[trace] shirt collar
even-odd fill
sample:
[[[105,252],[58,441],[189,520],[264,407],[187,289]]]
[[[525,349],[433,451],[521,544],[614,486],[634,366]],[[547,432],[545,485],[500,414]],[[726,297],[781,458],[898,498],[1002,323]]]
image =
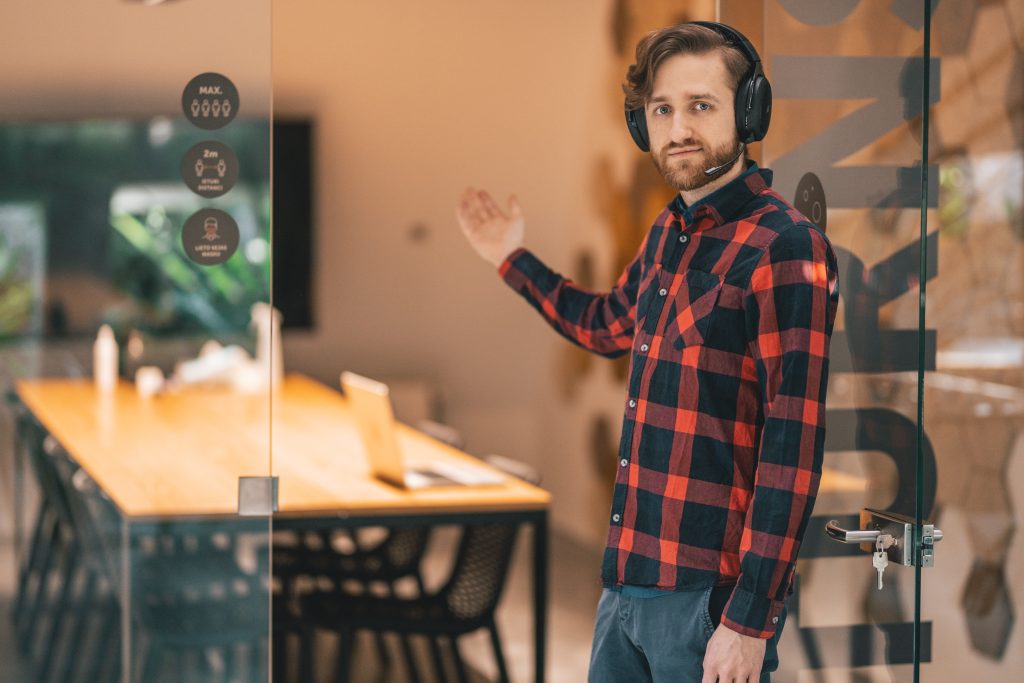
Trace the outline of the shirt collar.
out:
[[[773,175],[771,169],[763,169],[751,160],[742,174],[690,206],[686,206],[678,193],[668,207],[671,212],[680,218],[683,226],[690,226],[697,222],[704,223],[699,229],[714,227],[733,221],[748,202],[763,191],[771,186]],[[706,218],[711,220],[710,224],[705,223]]]

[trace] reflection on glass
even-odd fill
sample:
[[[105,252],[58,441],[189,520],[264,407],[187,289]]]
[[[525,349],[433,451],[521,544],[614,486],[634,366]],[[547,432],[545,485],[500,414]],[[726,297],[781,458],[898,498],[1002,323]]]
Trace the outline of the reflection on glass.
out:
[[[1024,668],[1024,653],[1013,647],[1024,599],[1010,588],[1021,582],[1020,506],[1013,492],[1024,488],[1024,217],[1024,155],[1021,131],[1023,45],[1013,31],[1023,17],[1014,3],[940,3],[934,14],[932,46],[928,224],[928,302],[925,328],[923,453],[925,480],[915,481],[918,358],[921,126],[923,17],[919,3],[847,3],[833,11],[799,0],[766,0],[762,52],[777,96],[772,130],[764,144],[764,162],[778,173],[776,187],[790,199],[807,172],[816,174],[828,204],[827,232],[842,252],[842,305],[831,350],[832,370],[828,400],[828,442],[821,493],[801,556],[797,614],[781,643],[780,681],[874,681],[911,680],[914,571],[890,565],[880,592],[869,554],[821,539],[820,526],[834,517],[857,529],[859,508],[872,507],[913,514],[916,494],[922,495],[925,517],[945,532],[935,551],[935,566],[922,570],[922,681],[1013,680]]]
[[[150,121],[97,120],[61,123],[0,123],[0,172],[7,200],[0,215],[1,254],[6,255],[0,271],[19,281],[25,294],[10,300],[11,314],[23,298],[26,311],[30,283],[41,285],[45,257],[43,234],[50,243],[47,286],[34,300],[43,306],[19,324],[12,318],[2,329],[33,331],[31,324],[53,338],[93,332],[102,323],[111,323],[122,339],[132,328],[160,336],[245,330],[252,303],[267,299],[270,275],[265,260],[231,259],[222,268],[204,268],[184,256],[179,232],[187,217],[210,203],[189,189],[180,175],[181,158],[191,146],[210,135],[179,119],[158,118]],[[266,120],[239,120],[217,134],[240,158],[241,181],[217,204],[237,221],[243,244],[269,235],[269,144]]]
[[[13,683],[71,680],[97,682],[269,680],[269,524],[266,517],[241,519],[236,515],[238,476],[270,473],[268,370],[255,367],[257,334],[250,326],[253,305],[271,301],[270,92],[269,2],[61,3],[43,0],[6,11],[1,80],[6,94],[0,109],[0,432],[0,680]],[[183,88],[197,74],[216,69],[230,73],[241,95],[228,126],[203,131],[188,122],[180,106]],[[187,218],[203,208],[227,212],[239,227],[240,251],[222,265],[203,267],[186,258],[180,233]],[[201,349],[234,348],[248,360],[243,382],[164,383],[181,363],[197,359]],[[224,191],[201,196],[186,184],[181,164],[188,149],[207,139],[231,148],[238,168],[205,162],[199,174]],[[115,382],[93,383],[94,365],[110,365]],[[117,346],[93,346],[102,325],[109,325]]]

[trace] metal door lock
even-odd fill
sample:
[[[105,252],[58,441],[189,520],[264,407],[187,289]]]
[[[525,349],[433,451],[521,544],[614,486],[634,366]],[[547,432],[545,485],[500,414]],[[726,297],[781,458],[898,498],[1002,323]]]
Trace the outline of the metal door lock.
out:
[[[861,530],[845,530],[834,520],[826,524],[826,531],[830,537],[839,542],[860,544],[864,551],[874,554],[873,565],[879,573],[879,583],[881,588],[882,576],[885,568],[890,562],[905,566],[914,566],[913,539],[914,519],[895,513],[864,508],[861,512]],[[921,548],[921,567],[934,567],[934,544],[943,539],[943,532],[930,524],[922,525]],[[878,553],[884,553],[885,559],[880,558]]]
[[[923,525],[922,529],[921,548],[921,567],[930,567],[934,566],[934,543],[942,539],[942,531],[935,529],[933,525]]]

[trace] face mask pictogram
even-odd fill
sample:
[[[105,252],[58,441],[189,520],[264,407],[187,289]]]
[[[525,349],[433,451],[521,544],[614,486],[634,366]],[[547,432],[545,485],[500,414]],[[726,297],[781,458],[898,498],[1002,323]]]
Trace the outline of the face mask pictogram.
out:
[[[230,259],[237,249],[240,238],[238,226],[230,214],[218,209],[201,209],[187,219],[182,231],[182,245],[186,255],[194,262],[204,266],[221,264]]]

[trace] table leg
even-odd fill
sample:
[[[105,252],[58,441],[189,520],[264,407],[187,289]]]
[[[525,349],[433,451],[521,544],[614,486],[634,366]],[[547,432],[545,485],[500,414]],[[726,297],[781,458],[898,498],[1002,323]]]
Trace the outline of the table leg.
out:
[[[534,523],[533,572],[535,647],[535,683],[543,683],[545,679],[546,633],[546,627],[548,595],[548,513],[545,509],[537,517]]]

